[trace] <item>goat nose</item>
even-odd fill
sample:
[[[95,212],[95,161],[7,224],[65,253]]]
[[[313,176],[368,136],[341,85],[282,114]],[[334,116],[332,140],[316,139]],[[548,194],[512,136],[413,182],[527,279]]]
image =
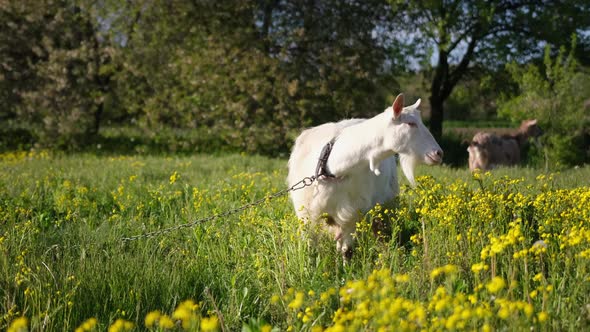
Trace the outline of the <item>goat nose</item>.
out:
[[[438,157],[442,159],[444,154],[442,150],[436,150],[435,153]]]

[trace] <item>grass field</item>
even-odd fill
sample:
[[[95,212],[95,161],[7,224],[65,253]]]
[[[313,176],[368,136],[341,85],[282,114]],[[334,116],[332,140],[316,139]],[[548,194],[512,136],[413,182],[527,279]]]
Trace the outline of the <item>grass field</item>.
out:
[[[298,222],[286,195],[233,215],[151,237],[125,242],[122,238],[158,230],[193,221],[237,207],[285,188],[286,160],[241,155],[180,157],[59,155],[40,153],[7,153],[0,156],[0,330],[63,331],[189,330],[194,331],[383,331],[412,330],[539,330],[580,331],[590,327],[590,168],[573,169],[550,175],[534,169],[505,169],[489,174],[471,175],[467,170],[442,167],[420,167],[419,187],[411,189],[403,178],[401,196],[394,211],[378,206],[364,216],[358,226],[356,251],[351,264],[344,266],[329,236],[310,246],[305,240],[305,227]],[[394,239],[388,243],[375,240],[369,229],[370,219],[376,216],[384,217],[394,224]]]

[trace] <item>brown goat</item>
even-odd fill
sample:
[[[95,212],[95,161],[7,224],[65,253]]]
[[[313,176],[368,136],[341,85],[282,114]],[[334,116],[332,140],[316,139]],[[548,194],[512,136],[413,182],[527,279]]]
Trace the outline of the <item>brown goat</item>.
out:
[[[521,149],[527,141],[530,136],[536,138],[544,133],[537,124],[537,120],[524,120],[518,129],[502,135],[486,132],[479,132],[475,134],[467,150],[469,153],[469,167],[472,172],[476,169],[489,170],[500,165],[509,166],[519,165],[521,158]]]

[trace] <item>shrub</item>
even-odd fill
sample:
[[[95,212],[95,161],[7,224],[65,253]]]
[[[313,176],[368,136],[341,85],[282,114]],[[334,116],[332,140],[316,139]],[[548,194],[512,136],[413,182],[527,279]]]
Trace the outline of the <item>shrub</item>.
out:
[[[510,119],[516,123],[527,118],[537,118],[545,133],[541,141],[545,144],[544,151],[536,151],[537,156],[545,153],[551,167],[558,167],[575,165],[588,162],[589,157],[585,150],[584,141],[585,130],[590,122],[590,118],[585,114],[587,110],[584,103],[590,93],[590,76],[579,70],[579,66],[573,56],[576,40],[574,36],[570,52],[566,54],[566,50],[563,46],[554,58],[548,45],[545,49],[545,54],[542,66],[530,65],[524,67],[516,63],[509,64],[507,68],[518,85],[520,91],[518,95],[510,98],[506,98],[500,103],[499,114]]]

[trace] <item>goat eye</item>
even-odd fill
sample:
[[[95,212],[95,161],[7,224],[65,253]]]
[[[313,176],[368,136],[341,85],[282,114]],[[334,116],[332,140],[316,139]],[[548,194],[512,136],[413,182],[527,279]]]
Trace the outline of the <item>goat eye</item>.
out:
[[[411,127],[417,127],[417,124],[413,122],[408,122],[407,124]]]

